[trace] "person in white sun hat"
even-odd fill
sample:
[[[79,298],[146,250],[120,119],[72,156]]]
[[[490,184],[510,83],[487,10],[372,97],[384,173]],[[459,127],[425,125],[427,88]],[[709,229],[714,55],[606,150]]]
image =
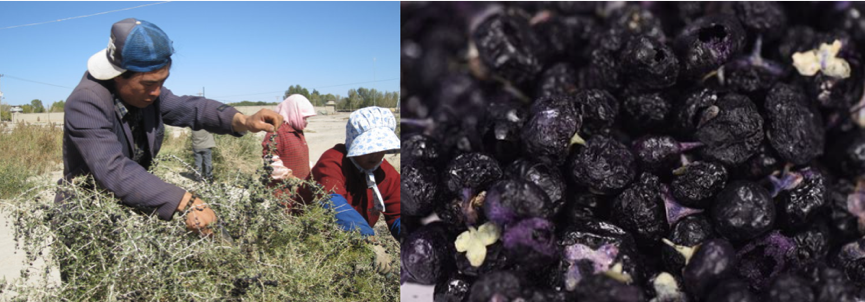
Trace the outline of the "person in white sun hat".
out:
[[[346,127],[346,144],[338,144],[325,152],[313,167],[309,178],[321,185],[330,196],[330,201],[336,212],[337,223],[345,230],[359,230],[361,234],[375,241],[375,233],[372,228],[376,223],[381,215],[383,215],[393,237],[399,240],[400,232],[400,175],[388,161],[384,159],[385,154],[395,154],[400,152],[401,142],[395,131],[396,119],[389,109],[378,107],[366,107],[352,112]],[[389,270],[389,256],[383,255],[383,249],[377,245],[377,266],[385,270]],[[309,188],[299,190],[304,200],[313,200]],[[332,206],[325,203],[326,208]]]

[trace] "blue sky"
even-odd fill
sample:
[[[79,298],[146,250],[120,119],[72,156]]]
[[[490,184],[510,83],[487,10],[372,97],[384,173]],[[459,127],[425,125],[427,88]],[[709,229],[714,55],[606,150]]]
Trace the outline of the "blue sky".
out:
[[[160,4],[156,2],[0,2],[0,75],[0,90],[4,95],[3,103],[16,105],[29,104],[32,99],[40,99],[46,107],[54,102],[66,99],[86,71],[86,62],[90,56],[107,46],[111,26],[114,22],[131,17],[149,21],[163,29],[173,42],[175,50],[171,75],[164,86],[179,95],[195,95],[204,88],[207,97],[225,102],[252,101],[277,102],[290,85],[300,85],[308,89],[346,96],[349,89],[361,87],[374,88],[380,91],[399,91],[400,41],[399,2],[171,2]],[[121,10],[147,4],[156,4],[125,10]]]

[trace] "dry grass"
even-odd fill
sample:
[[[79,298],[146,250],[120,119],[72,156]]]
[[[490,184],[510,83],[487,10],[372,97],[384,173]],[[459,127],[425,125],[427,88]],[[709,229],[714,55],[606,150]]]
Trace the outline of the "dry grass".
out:
[[[15,124],[7,123],[0,123],[0,199],[9,199],[34,186],[28,179],[34,176],[48,172],[62,164],[62,127],[53,124],[48,126],[41,126],[22,123]]]

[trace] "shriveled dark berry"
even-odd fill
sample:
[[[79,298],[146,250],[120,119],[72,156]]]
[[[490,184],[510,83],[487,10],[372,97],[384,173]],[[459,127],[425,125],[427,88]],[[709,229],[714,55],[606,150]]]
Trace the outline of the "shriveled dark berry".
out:
[[[737,279],[728,279],[721,282],[712,289],[706,300],[708,302],[758,302],[759,300],[758,295],[749,290],[748,284],[741,280]]]
[[[699,214],[686,216],[676,223],[666,237],[673,244],[684,247],[695,247],[712,238],[716,237],[711,224],[705,215]],[[678,275],[686,265],[685,257],[668,244],[663,244],[661,248],[662,262],[667,271],[672,272]]]
[[[431,224],[422,227],[409,235],[401,246],[401,283],[408,282],[413,282],[428,285],[433,285],[445,278],[449,276],[454,267],[454,264],[451,258],[454,253],[453,244],[448,242],[449,240],[444,228],[438,224]]]
[[[810,286],[809,282],[802,278],[794,274],[786,273],[779,276],[772,281],[767,290],[767,297],[769,302],[811,302],[815,299],[813,291]]]
[[[703,110],[700,117],[695,138],[705,145],[699,151],[704,158],[717,161],[730,166],[734,166],[743,162],[756,153],[763,139],[763,119],[759,114],[756,107],[747,97],[736,94],[727,94],[714,105]]]
[[[741,52],[745,45],[746,33],[737,19],[728,15],[719,14],[703,17],[686,26],[676,38],[674,44],[674,48],[683,67],[683,72],[686,77],[693,79],[698,79],[721,66]]]
[[[626,35],[633,36],[639,35],[649,37],[656,40],[662,41],[666,39],[660,19],[655,16],[651,11],[643,8],[635,4],[628,4],[620,8],[613,10],[607,18],[606,21],[607,26],[625,31]]]
[[[480,153],[468,153],[456,157],[448,164],[443,173],[444,181],[449,192],[456,195],[462,194],[464,189],[480,190],[484,190],[493,182],[501,178],[503,174],[502,170],[497,161],[487,155]]]
[[[749,33],[753,37],[760,36],[772,40],[780,37],[786,28],[787,18],[786,14],[780,4],[773,2],[752,1],[754,2],[737,2],[733,5],[738,19]]]
[[[798,186],[788,191],[783,191],[776,197],[777,211],[777,219],[780,227],[789,230],[800,228],[811,222],[825,203],[826,190],[823,176],[819,172],[813,171],[809,171]]]
[[[633,150],[636,157],[641,168],[645,171],[662,175],[668,174],[678,165],[681,156],[683,152],[699,146],[701,144],[687,143],[681,143],[670,136],[665,136],[649,135],[636,140],[633,144]]]
[[[613,194],[625,188],[633,179],[636,175],[637,166],[633,155],[627,147],[611,138],[602,136],[594,136],[587,141],[586,145],[580,148],[568,158],[567,176],[576,184],[587,187],[597,194]]]
[[[535,94],[537,98],[571,94],[575,93],[577,89],[577,70],[571,66],[571,64],[561,62],[563,63],[556,63],[542,72],[539,78]]]
[[[820,115],[811,108],[804,93],[794,86],[785,84],[776,84],[767,95],[765,106],[767,118],[767,140],[783,159],[798,165],[806,164],[823,153],[824,145],[824,132],[823,123]]]
[[[611,218],[615,223],[624,229],[633,233],[639,246],[654,247],[660,244],[660,240],[668,231],[668,227],[666,220],[664,204],[660,191],[660,185],[658,177],[648,173],[643,173],[637,181],[619,195],[615,200],[612,207]]]
[[[666,120],[671,111],[672,106],[670,100],[665,96],[658,92],[639,94],[629,96],[625,98],[623,110],[627,119],[625,123],[637,132],[642,133],[660,127]]]
[[[794,263],[797,266],[805,266],[824,261],[829,249],[831,233],[826,223],[821,220],[811,223],[806,229],[796,232],[792,237],[796,246],[795,254],[796,260]]]
[[[524,144],[524,152],[533,156],[544,162],[558,165],[562,163],[567,153],[572,138],[580,128],[582,120],[575,108],[571,98],[564,96],[552,96],[538,99],[533,104],[531,108],[529,118],[522,130],[522,140]]]
[[[492,71],[504,78],[515,83],[522,83],[532,78],[541,71],[541,60],[538,56],[539,48],[541,44],[539,39],[525,20],[503,14],[498,14],[488,18],[480,24],[474,32],[473,38],[481,59]]]
[[[709,208],[715,195],[723,189],[727,181],[728,177],[726,169],[721,165],[711,162],[704,162],[694,162],[677,170],[671,184],[671,190],[673,195],[679,203],[686,206],[703,209]]]
[[[526,158],[522,158],[515,161],[507,167],[505,172],[507,177],[526,180],[532,182],[543,190],[549,198],[553,206],[552,213],[558,213],[563,206],[565,201],[564,197],[565,191],[565,183],[560,171],[549,165]]]
[[[401,141],[401,154],[406,157],[401,162],[401,164],[417,160],[420,161],[435,165],[439,163],[443,158],[443,152],[438,142],[430,137],[422,134],[414,134]]]
[[[513,301],[523,297],[523,285],[527,283],[520,276],[509,271],[495,271],[482,276],[472,285],[468,301],[473,302],[485,302],[497,299],[504,301]]]
[[[503,227],[511,224],[525,218],[536,217],[548,219],[552,217],[552,204],[546,193],[539,187],[533,183],[526,180],[510,178],[498,181],[492,184],[487,193],[483,205],[484,213],[489,220]]]
[[[714,105],[724,95],[717,91],[709,88],[699,89],[685,94],[673,111],[673,122],[675,130],[681,137],[692,138],[700,123],[704,111]]]
[[[574,290],[575,301],[598,302],[606,301],[615,302],[637,302],[644,301],[644,295],[640,288],[636,286],[627,284],[603,275],[594,275],[588,277]]]
[[[528,111],[517,101],[504,96],[489,104],[483,129],[483,142],[484,150],[504,164],[509,163],[517,158],[521,155],[521,147],[522,143],[521,136],[522,128],[528,118]]]
[[[620,58],[622,62],[622,67],[627,79],[632,85],[648,89],[659,89],[669,87],[675,84],[678,76],[679,66],[678,60],[670,47],[655,38],[643,35],[634,37],[629,40],[620,54]]]
[[[502,236],[502,240],[504,247],[510,258],[520,262],[522,269],[537,269],[548,265],[559,257],[557,242],[555,238],[555,228],[552,222],[542,218],[533,217],[522,220],[507,228]]]
[[[434,302],[460,302],[467,301],[471,287],[475,280],[475,278],[457,273],[455,273],[435,286],[434,291]]]
[[[748,181],[739,180],[729,183],[716,197],[710,213],[715,230],[721,235],[733,241],[744,241],[760,236],[771,229],[775,221],[775,207],[769,193],[766,189],[755,183]]]
[[[683,271],[683,280],[687,285],[686,290],[692,295],[699,298],[705,298],[717,283],[736,274],[737,261],[734,248],[726,239],[711,239],[700,245],[693,255]]]
[[[425,164],[418,164],[402,168],[401,175],[401,185],[408,191],[402,194],[410,195],[410,197],[403,195],[404,198],[401,203],[401,212],[410,216],[425,216],[430,214],[436,207],[436,203],[441,196],[441,184],[435,169]]]
[[[586,138],[599,133],[613,126],[619,113],[620,106],[618,100],[611,94],[607,91],[602,89],[588,89],[581,90],[574,96],[576,109],[582,114],[583,122],[580,131],[581,134],[586,134]]]
[[[827,158],[830,164],[845,176],[854,177],[865,175],[865,130],[856,129],[839,137],[827,150],[829,150]]]

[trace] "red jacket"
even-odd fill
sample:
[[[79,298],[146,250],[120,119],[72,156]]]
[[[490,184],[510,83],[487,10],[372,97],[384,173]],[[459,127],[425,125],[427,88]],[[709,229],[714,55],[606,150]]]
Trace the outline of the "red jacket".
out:
[[[364,217],[370,226],[374,226],[379,218],[378,213],[372,213],[374,199],[372,190],[368,188],[362,174],[346,156],[346,149],[344,144],[337,144],[323,154],[313,168],[309,178],[322,185],[327,192],[342,195],[353,208]],[[396,219],[400,218],[400,175],[387,160],[383,160],[379,168],[373,172],[385,205],[384,215],[389,229]],[[312,200],[309,190],[300,190],[306,201]]]

